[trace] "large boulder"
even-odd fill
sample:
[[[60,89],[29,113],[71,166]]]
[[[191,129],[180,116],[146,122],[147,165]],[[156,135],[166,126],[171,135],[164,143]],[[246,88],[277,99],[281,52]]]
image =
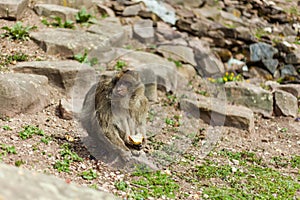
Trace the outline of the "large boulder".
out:
[[[81,187],[72,183],[70,184],[66,183],[66,181],[56,178],[56,177],[38,173],[22,168],[18,168],[13,166],[9,166],[4,164],[0,164],[0,187],[2,188],[0,194],[2,199],[26,200],[39,199],[49,200],[66,199],[81,199],[92,200],[96,199],[107,200],[115,200],[120,199],[113,195],[104,192],[100,192],[86,187]],[[16,192],[16,185],[18,188],[18,192]]]
[[[227,82],[225,85],[225,89],[228,103],[229,102],[237,105],[241,105],[249,108],[253,111],[257,113],[259,113],[265,116],[266,117],[271,117],[271,116],[273,112],[273,96],[271,92],[266,90],[262,88],[249,83],[243,82]]]
[[[0,18],[12,19],[16,20],[21,19],[24,13],[27,8],[28,4],[28,0],[0,0]]]
[[[49,105],[50,101],[50,92],[48,84],[48,79],[44,76],[37,75],[21,74],[17,73],[15,74],[0,74],[0,115],[11,117],[15,116],[16,114],[25,113],[30,113],[37,112]]]
[[[47,17],[54,16],[60,17],[63,21],[69,20],[76,21],[75,16],[79,11],[79,10],[72,8],[59,5],[51,4],[36,4],[34,8],[34,10],[38,15]]]
[[[274,109],[275,114],[281,116],[279,115],[295,117],[297,116],[298,109],[298,105],[297,98],[290,93],[286,92],[282,90],[277,90],[274,92],[275,106],[275,111]]]

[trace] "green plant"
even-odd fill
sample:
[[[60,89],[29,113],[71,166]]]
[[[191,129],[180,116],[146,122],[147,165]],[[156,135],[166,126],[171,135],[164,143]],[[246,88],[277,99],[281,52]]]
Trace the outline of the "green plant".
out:
[[[82,8],[75,16],[77,24],[78,23],[87,25],[85,24],[91,24],[95,23],[95,17],[89,13],[87,12],[86,8]]]
[[[70,149],[70,145],[67,143],[63,143],[65,144],[61,145],[61,149],[59,153],[60,155],[60,160],[56,161],[54,165],[53,166],[55,170],[56,168],[58,172],[70,172],[70,166],[72,162],[79,162],[84,160],[80,157],[79,157],[77,153],[73,152]]]
[[[127,188],[129,188],[129,186],[126,182],[122,181],[117,181],[116,183],[115,181],[114,187],[115,185],[116,189],[123,191],[126,191]]]
[[[11,27],[5,26],[1,28],[6,31],[5,33],[1,34],[1,37],[9,37],[10,39],[17,40],[28,40],[29,38],[29,31],[36,29],[36,26],[28,26],[24,27],[21,22],[17,22],[14,26]]]
[[[52,139],[52,137],[45,135],[47,136],[43,136],[41,139],[41,143],[42,142],[47,145],[48,143],[49,145],[49,143]]]
[[[23,61],[27,61],[28,59],[28,55],[25,54],[21,52],[16,52],[15,54],[7,56],[7,60],[10,64],[11,63],[14,61],[22,62]]]
[[[27,162],[23,161],[24,160],[16,160],[15,162],[15,166],[18,167],[19,167]]]
[[[264,29],[260,28],[256,30],[254,35],[255,35],[256,38],[260,40],[263,36],[268,35],[268,31],[267,33]]]
[[[43,18],[41,22],[45,25],[48,26],[63,28],[67,28],[71,29],[75,28],[74,22],[70,20],[67,20],[63,22],[63,21],[60,17],[56,16],[51,16],[49,17],[53,20],[50,22],[48,22],[47,19]]]
[[[1,127],[3,128],[1,129],[8,131],[13,129],[9,126],[7,125],[5,125]]]
[[[16,146],[9,146],[5,144],[2,144],[1,147],[2,150],[4,155],[9,154],[17,154],[15,147]]]
[[[98,176],[96,171],[91,169],[90,170],[82,172],[81,175],[82,178],[86,180],[92,180],[97,178],[97,176]]]
[[[300,156],[298,155],[294,155],[296,156],[293,156],[290,162],[291,162],[291,166],[294,168],[296,168],[300,169]]]
[[[87,50],[86,51],[85,49],[84,54],[79,54],[81,53],[74,55],[74,59],[79,62],[82,63],[89,64],[87,65],[93,66],[97,64],[98,62],[97,58],[93,58],[89,60]]]
[[[45,135],[43,130],[42,130],[35,126],[29,125],[25,125],[27,126],[24,126],[22,131],[19,132],[19,137],[24,140],[30,138],[34,135],[38,135],[43,136]]]
[[[168,58],[168,60],[174,63],[176,67],[179,67],[177,68],[182,67],[182,62],[177,60],[171,59],[173,58]]]
[[[116,62],[115,69],[116,70],[121,71],[123,68],[127,66],[127,63],[125,61],[119,60]]]

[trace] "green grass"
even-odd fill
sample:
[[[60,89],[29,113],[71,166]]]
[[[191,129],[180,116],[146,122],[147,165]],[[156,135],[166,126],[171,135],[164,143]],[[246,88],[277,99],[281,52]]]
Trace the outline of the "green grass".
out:
[[[48,26],[63,28],[74,29],[75,27],[75,23],[73,21],[69,20],[63,21],[60,17],[56,16],[50,16],[51,20],[50,22],[46,19],[45,18],[40,21],[45,25]]]
[[[253,152],[241,151],[243,152],[235,152],[224,150],[214,154],[210,154],[207,158],[201,165],[197,165],[190,176],[189,182],[190,181],[197,184],[198,188],[203,190],[202,197],[208,199],[230,199],[234,200],[243,199],[299,199],[299,194],[297,197],[297,193],[300,189],[300,185],[299,180],[287,175],[285,175],[274,169],[269,167]],[[271,163],[275,162],[279,165],[287,166],[288,160],[276,157],[272,157]],[[292,167],[300,167],[300,156],[293,156],[290,162]],[[213,161],[221,159],[224,161],[215,162]]]
[[[154,199],[163,198],[161,197],[175,199],[176,195],[179,191],[179,185],[173,180],[171,176],[160,171],[153,172],[139,168],[135,171],[131,175],[133,179],[129,184],[123,181],[119,181],[115,183],[115,187],[119,190],[129,192],[129,199],[141,200],[150,198]]]
[[[125,61],[119,60],[118,60],[115,65],[115,70],[121,71],[123,69],[127,66],[127,63]]]
[[[71,144],[65,143],[61,146],[61,149],[59,153],[60,155],[60,160],[56,161],[54,165],[53,164],[54,169],[55,169],[59,172],[70,172],[70,166],[72,162],[80,162],[84,160],[82,158],[78,156],[78,154],[72,151],[71,152],[70,145]]]
[[[11,126],[6,125],[2,126],[2,129],[8,131],[12,130],[12,128],[10,127]]]
[[[176,65],[175,66],[179,68],[180,67],[182,67],[182,62],[177,60],[171,59],[173,58],[168,58],[168,61],[172,62]]]
[[[1,144],[0,149],[3,151],[1,152],[3,155],[12,154],[17,154],[15,147],[16,146],[10,146],[5,144]]]
[[[15,22],[17,23],[13,26],[11,27],[5,26],[1,28],[6,31],[4,32],[6,33],[1,34],[1,37],[7,37],[14,40],[28,40],[29,38],[29,32],[32,30],[36,29],[36,26],[24,26],[23,27],[22,22]]]

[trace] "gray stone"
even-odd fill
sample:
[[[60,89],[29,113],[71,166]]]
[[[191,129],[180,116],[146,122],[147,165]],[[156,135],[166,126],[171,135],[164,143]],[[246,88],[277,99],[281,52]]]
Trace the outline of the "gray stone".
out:
[[[173,60],[174,61],[180,61],[184,63],[190,64],[194,66],[198,65],[197,64],[194,57],[193,49],[189,48],[189,47],[178,45],[160,45],[157,49],[158,52],[162,54],[165,58],[169,59],[169,58]]]
[[[186,7],[190,7],[195,8],[199,7],[205,3],[207,1],[205,0],[172,0],[169,2],[181,5],[184,5]]]
[[[298,102],[296,97],[289,93],[281,90],[275,90],[274,95],[275,103],[275,107],[274,111],[277,116],[283,115],[284,116],[288,116],[295,117],[297,116],[298,108]]]
[[[37,32],[31,32],[30,36],[43,50],[49,54],[54,55],[59,54],[66,57],[72,57],[79,53],[83,54],[86,49],[88,54],[91,58],[95,57],[100,61],[109,61],[114,53],[111,48],[110,43],[109,37],[90,33],[83,31],[78,30],[62,29],[59,28],[55,29],[48,28],[48,29],[41,30]]]
[[[0,18],[2,18],[18,20],[22,17],[24,13],[27,8],[28,4],[28,0],[0,0]]]
[[[138,15],[138,13],[142,10],[142,6],[141,4],[137,4],[135,5],[129,6],[125,8],[122,14],[124,16],[134,16]]]
[[[212,52],[210,48],[205,42],[198,40],[194,39],[194,40],[189,41],[189,45],[193,48],[196,62],[197,62],[197,66],[195,67],[197,71],[201,76],[206,77],[210,77],[216,75],[222,74],[225,72],[224,65],[218,55]]]
[[[295,50],[294,52],[287,54],[285,58],[285,62],[289,64],[300,64],[300,50]]]
[[[169,25],[163,22],[158,21],[157,23],[156,32],[164,36],[165,39],[169,40],[173,40],[177,38],[180,38],[181,36],[181,34],[177,31],[176,31]]]
[[[63,89],[67,92],[71,91],[76,83],[80,81],[80,84],[83,89],[81,90],[88,90],[94,82],[92,81],[91,77],[95,76],[95,70],[87,64],[83,64],[76,61],[68,60],[63,61],[44,61],[22,62],[18,63],[13,69],[15,72],[28,73],[42,75],[47,76],[49,80],[50,84],[58,87]]]
[[[97,191],[93,189],[86,187],[81,187],[72,183],[70,184],[66,183],[64,180],[56,178],[56,177],[38,173],[27,169],[11,166],[4,164],[0,164],[0,187],[2,188],[0,193],[1,199],[27,200],[38,199],[48,200],[67,199],[81,199],[92,200],[96,199],[107,200],[115,200],[120,199],[113,195],[103,192]],[[18,192],[16,192],[16,186],[18,186]]]
[[[271,74],[274,74],[276,70],[279,63],[280,62],[276,59],[262,59],[262,62],[264,65],[268,70]]]
[[[148,10],[154,13],[158,16],[165,22],[169,23],[173,25],[175,24],[177,19],[176,18],[175,9],[171,6],[169,4],[165,3],[162,1],[157,1],[141,0],[146,6]]]
[[[250,61],[255,62],[259,61],[264,60],[272,59],[275,54],[278,53],[278,50],[272,46],[268,44],[261,42],[253,44],[252,44],[249,46],[250,50]]]
[[[71,20],[72,21],[76,21],[75,16],[79,11],[79,10],[72,8],[67,7],[53,4],[36,4],[34,7],[34,11],[40,16],[50,17],[51,16],[56,16],[60,17],[63,21]]]
[[[154,21],[146,19],[148,20],[140,20],[136,22],[133,26],[133,37],[143,43],[150,43],[154,42],[154,33],[153,22]]]
[[[126,38],[126,33],[121,24],[118,18],[117,18],[111,17],[113,18],[106,18],[97,22],[97,24],[92,25],[88,28],[88,32],[94,33],[100,35],[100,36],[108,38],[109,42],[110,45],[114,47],[121,47],[126,42],[127,36]]]
[[[198,101],[194,101],[187,99],[182,99],[180,102],[180,107],[181,109],[195,117],[199,117],[201,119],[205,122],[213,126],[226,126],[235,127],[241,129],[247,130],[252,133],[254,126],[254,116],[253,111],[249,109],[241,106],[227,105],[221,109],[219,109],[212,105],[218,103],[219,100],[201,96]]]
[[[297,75],[297,72],[294,66],[290,64],[286,65],[281,69],[281,77]]]
[[[37,0],[37,3],[41,3],[54,4],[69,7],[79,9],[84,8],[89,9],[94,5],[93,2],[95,0],[62,0]]]
[[[175,64],[159,56],[150,53],[138,51],[127,51],[119,53],[118,58],[126,63],[128,68],[132,68],[138,70],[136,71],[141,71],[145,69],[149,69],[153,71],[155,75],[157,83],[158,88],[161,89],[168,91],[172,91],[175,92],[177,87],[177,73]]]
[[[11,117],[15,116],[16,114],[25,113],[32,113],[40,111],[46,107],[50,102],[50,92],[48,84],[48,79],[44,76],[24,74],[15,73],[17,74],[0,74],[0,115]]]
[[[257,86],[244,82],[227,82],[225,85],[225,89],[228,103],[229,102],[237,105],[241,105],[249,108],[253,111],[257,113],[259,113],[265,116],[266,117],[271,117],[271,116],[273,112],[273,97],[272,93]]]
[[[177,67],[177,69],[178,75],[182,77],[182,78],[179,78],[181,79],[183,78],[184,79],[190,81],[195,77],[196,77],[197,73],[195,69],[192,65],[186,64],[181,65],[183,66]]]

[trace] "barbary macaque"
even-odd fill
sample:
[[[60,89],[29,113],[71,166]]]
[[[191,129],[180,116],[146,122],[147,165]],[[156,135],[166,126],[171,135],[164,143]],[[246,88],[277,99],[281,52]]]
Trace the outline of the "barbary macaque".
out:
[[[87,130],[89,135],[93,138],[103,139],[103,135],[114,145],[126,151],[135,150],[141,150],[146,141],[146,119],[148,111],[148,100],[144,94],[145,87],[141,81],[139,73],[133,70],[124,70],[113,77],[112,79],[108,78],[104,78],[92,87],[86,96],[83,106],[83,110],[85,110],[84,121],[89,121],[89,123],[85,123],[84,125]],[[98,129],[92,126],[98,126]],[[91,106],[88,108],[84,107]]]

